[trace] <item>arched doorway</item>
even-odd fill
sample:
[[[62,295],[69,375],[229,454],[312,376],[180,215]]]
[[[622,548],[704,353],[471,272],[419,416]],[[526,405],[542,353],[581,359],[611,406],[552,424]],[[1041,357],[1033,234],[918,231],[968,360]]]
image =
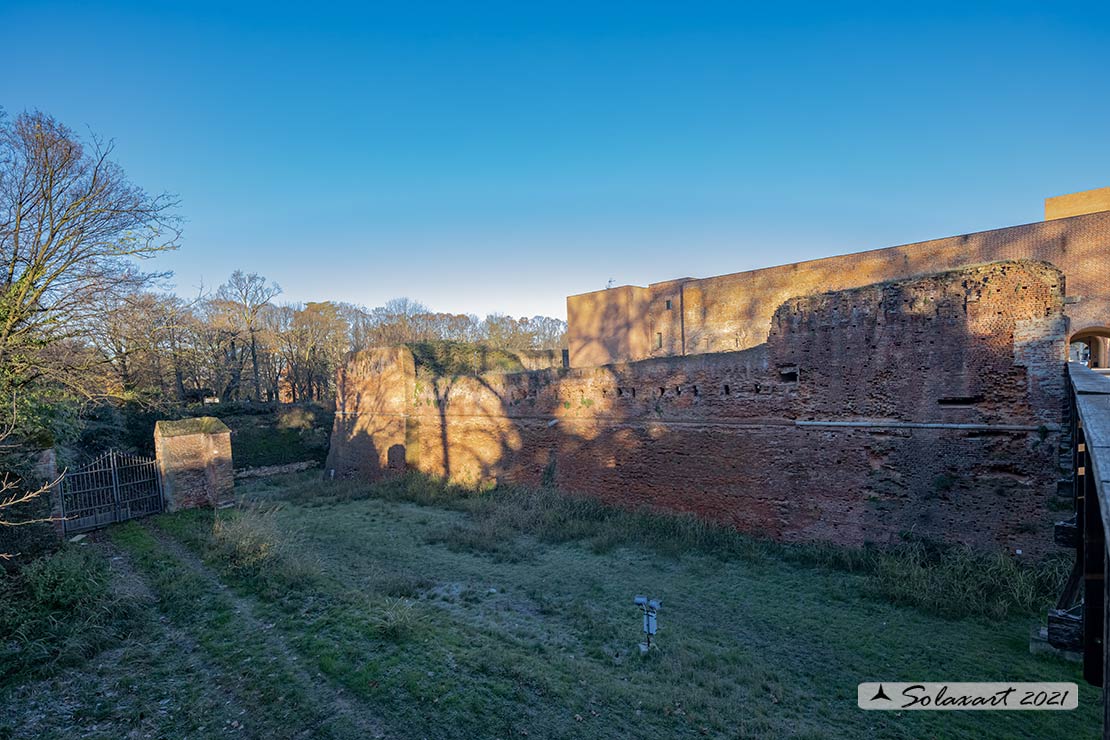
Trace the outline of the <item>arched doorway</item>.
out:
[[[1073,333],[1069,340],[1068,360],[1085,364],[1093,368],[1110,368],[1110,328],[1104,327],[1089,327]]]

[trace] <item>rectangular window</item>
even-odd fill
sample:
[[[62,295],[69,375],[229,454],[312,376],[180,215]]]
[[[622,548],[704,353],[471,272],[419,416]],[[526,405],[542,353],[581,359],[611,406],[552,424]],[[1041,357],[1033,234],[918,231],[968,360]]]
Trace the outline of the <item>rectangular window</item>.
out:
[[[665,306],[667,310],[671,310],[672,308],[672,300],[668,298],[665,302]]]
[[[656,349],[661,349],[663,346],[663,337],[662,333],[656,333]]]

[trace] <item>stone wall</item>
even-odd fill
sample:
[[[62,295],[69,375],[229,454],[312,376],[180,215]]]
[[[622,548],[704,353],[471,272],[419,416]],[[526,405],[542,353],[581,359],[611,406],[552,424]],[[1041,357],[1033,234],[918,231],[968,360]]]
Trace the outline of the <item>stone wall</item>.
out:
[[[158,421],[155,426],[155,449],[167,511],[199,507],[215,507],[231,499],[234,485],[234,477],[229,428],[213,416],[173,421]]]
[[[567,298],[569,359],[571,367],[584,367],[656,357],[734,351],[757,346],[766,339],[774,312],[785,300],[832,290],[840,290],[1000,260],[1034,260],[1050,262],[1065,273],[1072,302],[1066,309],[1073,332],[1107,325],[1110,320],[1110,212],[1101,212],[924,242],[696,280],[687,278],[639,287],[631,285]]]
[[[327,467],[338,475],[372,479],[409,469],[471,485],[500,481],[547,483],[621,504],[692,512],[745,530],[788,540],[826,540],[850,544],[892,540],[907,532],[980,546],[1036,552],[1051,541],[1052,515],[1046,506],[1055,489],[1056,455],[1065,396],[1063,369],[1065,352],[1064,285],[1059,271],[1043,263],[995,263],[917,279],[789,300],[774,312],[766,341],[746,350],[577,369],[447,378],[420,375],[404,349],[371,350],[359,356],[341,375],[338,413]]]

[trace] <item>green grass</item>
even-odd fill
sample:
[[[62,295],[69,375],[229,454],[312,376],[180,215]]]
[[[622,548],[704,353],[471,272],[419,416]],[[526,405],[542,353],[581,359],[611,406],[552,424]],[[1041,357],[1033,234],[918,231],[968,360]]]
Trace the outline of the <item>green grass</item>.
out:
[[[0,738],[33,738],[37,740],[67,740],[76,736],[92,738],[153,737],[159,738],[212,737],[246,727],[248,737],[253,735],[254,719],[233,695],[237,676],[220,674],[208,668],[202,651],[160,613],[150,598],[132,600],[131,633],[118,635],[106,650],[67,665],[58,663],[31,676],[0,682]],[[104,561],[103,553],[89,552]]]
[[[163,546],[145,529],[134,521],[113,530],[113,540],[132,557],[137,567],[157,595],[161,611],[193,639],[217,670],[236,679],[235,692],[239,702],[252,708],[251,725],[265,737],[295,737],[310,727],[314,737],[352,737],[355,733],[349,728],[336,725],[336,718],[312,699],[303,679],[254,625],[246,625],[233,601]]]
[[[301,548],[316,560],[324,580],[301,596],[270,601],[270,613],[301,652],[335,682],[381,706],[390,726],[439,737],[514,736],[618,737],[645,736],[979,737],[993,735],[1044,737],[1069,726],[1081,735],[1097,725],[1096,691],[1084,686],[1084,709],[1065,718],[1011,714],[867,716],[854,707],[854,684],[883,677],[930,680],[1079,680],[1075,666],[1027,654],[1027,637],[1058,568],[1035,569],[914,543],[892,553],[762,543],[690,518],[615,510],[593,501],[513,488],[475,496],[413,477],[371,487],[302,478],[250,488],[253,498],[294,501],[273,516],[298,533]],[[630,598],[639,591],[664,598],[659,650],[644,660],[637,655],[638,621]],[[389,638],[373,626],[398,583],[418,624],[401,639]],[[214,554],[203,538],[212,525],[199,516],[174,521],[198,551]],[[216,559],[211,563],[247,593],[261,594]],[[915,594],[896,586],[902,574],[929,573],[915,582]],[[992,605],[942,601],[962,594]],[[1024,579],[1035,588],[1011,590]],[[974,586],[956,586],[957,575]]]
[[[529,550],[521,546],[518,535],[526,535],[545,543],[579,542],[598,554],[623,546],[645,547],[668,557],[700,552],[726,561],[775,559],[864,574],[864,593],[897,603],[917,606],[939,615],[957,617],[975,615],[1000,618],[1013,614],[1037,615],[1054,602],[1072,565],[1064,553],[1034,562],[1022,562],[1002,554],[985,554],[907,536],[898,547],[847,548],[821,544],[783,544],[754,538],[690,515],[663,514],[648,510],[624,510],[588,497],[565,495],[550,489],[503,487],[490,494],[445,485],[417,474],[369,487],[351,481],[321,485],[316,476],[294,476],[246,488],[247,496],[263,500],[282,500],[313,506],[351,501],[369,497],[443,507],[464,512],[471,516],[430,531],[425,542],[444,545],[455,552],[484,552],[499,560],[517,562],[529,556]]]
[[[498,489],[478,496],[411,477],[372,487],[298,477],[257,481],[239,490],[255,503],[236,511],[189,511],[115,529],[113,536],[157,595],[159,614],[194,640],[207,672],[184,680],[206,704],[196,685],[202,674],[226,683],[246,714],[247,735],[284,737],[309,726],[335,736],[362,736],[354,727],[320,719],[337,714],[322,697],[341,696],[376,713],[385,736],[418,738],[839,737],[883,738],[1088,737],[1099,734],[1099,691],[1084,684],[1075,665],[1028,653],[1028,635],[1058,574],[1058,564],[1028,567],[914,541],[892,551],[781,545],[747,538],[691,518],[622,511],[548,491]],[[862,712],[854,706],[857,682],[881,680],[1073,681],[1080,684],[1080,709],[1072,712]],[[639,618],[631,598],[639,592],[663,599],[656,650],[639,656]],[[181,731],[153,732],[156,737],[210,736],[227,726],[178,709]],[[205,577],[165,543],[176,543],[204,561]],[[152,631],[149,651],[167,650],[166,637]],[[275,641],[289,651],[273,661]],[[152,692],[165,683],[154,674]],[[257,623],[244,619],[246,604]]]
[[[134,612],[134,603],[111,592],[107,564],[101,556],[75,546],[68,546],[55,553],[39,558],[20,571],[10,574],[0,573],[0,686],[46,674],[64,666],[82,662],[102,649],[118,641],[129,630]]]

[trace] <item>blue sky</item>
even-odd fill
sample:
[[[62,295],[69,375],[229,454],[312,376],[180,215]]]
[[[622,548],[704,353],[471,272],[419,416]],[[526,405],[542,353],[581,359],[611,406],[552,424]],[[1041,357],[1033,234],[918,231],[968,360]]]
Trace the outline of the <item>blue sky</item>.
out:
[[[118,159],[137,184],[179,194],[187,224],[181,251],[149,262],[151,268],[174,270],[179,293],[220,284],[234,268],[259,272],[281,283],[286,301],[341,299],[373,306],[404,294],[441,311],[565,316],[565,295],[621,284],[716,274],[1039,220],[1044,196],[1110,185],[1110,12],[1106,4],[884,4],[876,5],[696,3],[276,3],[25,3],[0,0],[0,104],[10,113],[38,107],[74,126],[116,139]]]

